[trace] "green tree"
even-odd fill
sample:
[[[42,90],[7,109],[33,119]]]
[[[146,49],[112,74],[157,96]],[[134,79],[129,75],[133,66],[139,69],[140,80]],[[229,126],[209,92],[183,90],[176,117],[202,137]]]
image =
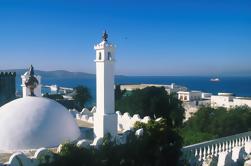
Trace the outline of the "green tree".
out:
[[[87,102],[92,98],[88,88],[84,86],[80,85],[82,86],[78,86],[74,88],[74,93],[73,98],[77,104],[82,108],[80,109],[84,108],[84,106],[86,103]]]
[[[223,108],[222,107],[218,108],[202,107],[184,124],[180,132],[184,140],[184,145],[192,144],[213,139],[232,135],[244,132],[251,130],[251,108],[244,106],[240,107],[237,107],[229,109]]]
[[[139,164],[135,164],[144,166],[149,164],[150,165],[154,166],[177,165],[178,165],[179,158],[181,154],[182,140],[181,136],[178,133],[176,129],[172,128],[169,124],[167,119],[162,118],[162,119],[158,121],[152,120],[147,123],[148,124],[136,122],[135,127],[137,129],[143,128],[144,132],[143,136],[139,138],[138,137],[133,145],[134,149],[130,149],[135,151],[135,157],[136,161],[138,160]]]
[[[158,88],[160,87],[148,87],[141,90],[137,90],[131,91],[132,92],[128,95],[124,95],[119,99],[116,98],[116,110],[118,110],[122,112],[123,113],[127,112],[131,115],[138,114],[142,117],[146,116],[150,116],[152,118],[157,118],[162,117],[167,119],[169,124],[175,127],[183,125],[182,124],[182,123],[184,116],[184,108],[182,107],[182,103],[172,94],[173,95],[168,95],[164,87]]]
[[[116,144],[116,141],[109,135],[104,136],[103,144],[98,148],[90,147],[90,149],[80,148],[72,144],[67,144],[63,145],[61,152],[57,154],[54,162],[47,165],[56,166],[70,166],[74,165],[78,166],[159,166],[178,165],[179,158],[181,154],[182,139],[175,130],[170,127],[165,119],[162,119],[158,121],[151,120],[148,124],[140,123],[135,124],[135,130],[141,128],[144,130],[143,135],[139,137],[135,136],[134,132],[130,132],[126,144]]]
[[[126,91],[127,90],[123,90],[123,92],[120,87],[120,85],[116,85],[115,88],[115,99],[120,100],[123,96]]]
[[[59,100],[64,99],[62,95],[60,94],[49,94],[47,93],[42,96],[48,98],[49,98],[53,100]]]

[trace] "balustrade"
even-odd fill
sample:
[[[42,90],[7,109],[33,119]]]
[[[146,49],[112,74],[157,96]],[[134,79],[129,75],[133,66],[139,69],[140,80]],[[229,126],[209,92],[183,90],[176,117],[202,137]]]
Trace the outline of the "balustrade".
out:
[[[183,154],[182,159],[183,159],[192,163],[201,163],[207,160],[208,159],[210,159],[218,157],[219,153],[225,152],[230,153],[232,152],[233,148],[238,147],[244,147],[246,143],[250,141],[251,139],[251,131],[247,132],[230,136],[217,139],[204,142],[187,146],[183,147],[182,150]]]

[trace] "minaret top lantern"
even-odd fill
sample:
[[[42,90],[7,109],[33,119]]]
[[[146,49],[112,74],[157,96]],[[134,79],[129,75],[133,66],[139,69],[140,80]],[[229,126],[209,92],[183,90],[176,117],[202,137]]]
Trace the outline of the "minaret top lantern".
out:
[[[114,60],[115,48],[112,44],[108,42],[108,35],[106,31],[105,31],[102,36],[102,42],[94,46],[94,48],[96,51],[96,60],[95,58],[96,66],[96,112],[94,115],[94,133],[96,138],[100,138],[104,137],[105,134],[109,133],[113,136],[117,136],[117,116],[115,112],[115,108],[114,99],[115,101],[114,92]]]

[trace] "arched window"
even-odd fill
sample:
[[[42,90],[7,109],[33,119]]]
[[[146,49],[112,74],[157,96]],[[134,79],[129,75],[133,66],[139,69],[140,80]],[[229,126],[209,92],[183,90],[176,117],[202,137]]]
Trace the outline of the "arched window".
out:
[[[108,60],[111,61],[112,59],[111,52],[108,52]]]
[[[101,52],[99,52],[99,60],[101,60],[102,56]]]

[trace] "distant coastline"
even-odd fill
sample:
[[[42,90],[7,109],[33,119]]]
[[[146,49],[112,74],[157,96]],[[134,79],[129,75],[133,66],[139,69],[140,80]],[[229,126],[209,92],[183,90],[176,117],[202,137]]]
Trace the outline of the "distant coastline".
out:
[[[233,93],[237,96],[251,97],[251,76],[223,76],[219,77],[221,81],[216,84],[209,81],[212,76],[134,76],[116,75],[115,78],[115,83],[118,84],[168,84],[175,83],[179,85],[185,86],[191,90],[200,90],[204,92],[209,92],[215,94],[219,92],[229,92]],[[42,77],[42,85],[53,85],[55,84],[59,86],[70,87],[74,87],[78,85],[83,85],[87,86],[90,90],[93,97],[92,103],[95,103],[96,89],[96,81],[95,74],[86,73],[82,72],[73,72],[62,70],[50,71],[46,71],[36,70],[36,74],[41,75]],[[0,70],[1,71],[5,71],[9,72],[14,71],[17,73],[16,80],[16,85],[18,93],[20,94],[21,90],[20,86],[21,82],[20,76],[26,72],[26,69],[14,69],[12,70]],[[45,90],[42,91],[45,92]]]
[[[38,70],[36,68],[36,74],[40,75],[44,78],[51,79],[51,78],[56,79],[66,79],[81,78],[79,79],[90,78],[95,77],[95,74],[84,72],[75,72],[64,70],[54,70],[50,71]],[[211,78],[215,75],[130,75],[118,74],[115,76],[120,77],[137,77],[141,78],[146,77],[153,77],[151,78],[160,77],[200,77]],[[18,77],[25,73],[28,70],[26,69],[8,69],[6,70],[0,70],[0,72],[16,72],[17,76]],[[227,75],[223,75],[219,76],[219,78],[226,77],[251,77],[251,73],[250,75],[237,75],[225,74]]]
[[[251,76],[228,76],[220,77],[221,81],[216,84],[209,81],[212,76],[132,76],[116,75],[115,78],[115,83],[118,84],[168,84],[175,83],[179,85],[185,86],[191,90],[200,90],[204,92],[209,92],[215,94],[219,92],[229,92],[233,93],[237,96],[251,97]],[[80,72],[71,72],[62,70],[54,71],[44,71],[36,70],[36,74],[41,75],[42,77],[42,85],[55,85],[72,88],[79,85],[84,85],[88,87],[93,97],[91,103],[95,104],[96,100],[96,81],[95,74],[84,73]],[[20,75],[27,71],[24,69],[13,70],[4,70],[8,72],[12,71],[16,71],[17,74],[16,79],[16,85],[18,93],[21,94],[21,86],[20,88],[21,82]],[[44,94],[46,91],[46,89],[43,89]]]

